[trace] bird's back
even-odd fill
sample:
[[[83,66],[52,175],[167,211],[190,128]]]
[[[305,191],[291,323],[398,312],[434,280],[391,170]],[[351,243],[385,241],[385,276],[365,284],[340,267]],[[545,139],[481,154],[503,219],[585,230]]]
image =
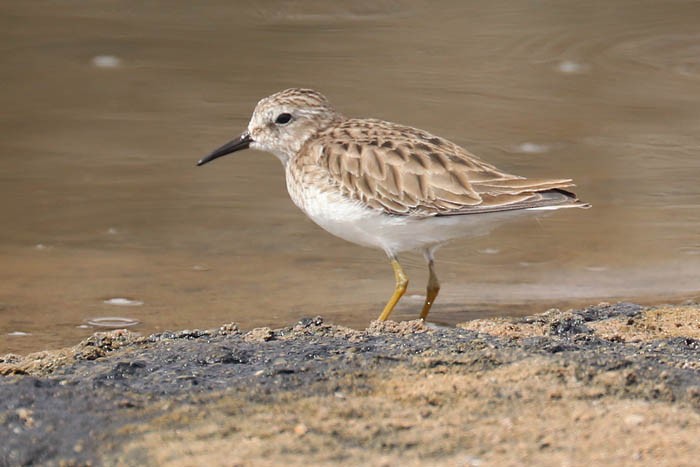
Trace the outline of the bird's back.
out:
[[[485,162],[454,143],[419,129],[374,119],[346,119],[320,131],[306,142],[289,168],[300,175],[313,172],[315,178],[326,178],[330,186],[349,199],[361,202],[370,208],[401,216],[424,217],[475,214],[521,209],[584,206],[568,189],[574,185],[571,179],[529,179],[504,172]]]

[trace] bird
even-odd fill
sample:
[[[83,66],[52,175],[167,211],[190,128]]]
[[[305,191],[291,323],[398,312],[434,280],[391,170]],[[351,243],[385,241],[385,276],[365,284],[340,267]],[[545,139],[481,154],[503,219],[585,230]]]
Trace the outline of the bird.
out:
[[[196,166],[201,166],[221,157],[248,148],[271,153],[282,162],[289,197],[311,220],[333,235],[362,246],[383,250],[391,262],[395,280],[394,291],[378,317],[379,321],[386,321],[407,289],[408,279],[398,259],[399,253],[413,250],[422,252],[427,264],[429,275],[420,319],[425,321],[440,290],[440,283],[435,271],[435,252],[442,244],[459,237],[486,235],[494,226],[525,214],[569,208],[589,208],[569,189],[574,186],[572,179],[527,178],[502,171],[447,139],[413,127],[372,118],[349,118],[337,111],[323,94],[312,89],[290,88],[261,99],[255,107],[246,130],[237,137],[200,159]]]

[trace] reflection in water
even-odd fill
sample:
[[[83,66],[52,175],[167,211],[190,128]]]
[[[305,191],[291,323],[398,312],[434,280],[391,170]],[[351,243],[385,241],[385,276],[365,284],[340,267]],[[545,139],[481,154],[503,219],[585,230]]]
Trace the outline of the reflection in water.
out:
[[[138,320],[133,319],[124,317],[117,317],[112,316],[108,317],[100,317],[88,319],[86,321],[87,324],[91,326],[106,328],[124,328],[133,326],[139,324]]]
[[[244,327],[289,324],[300,317],[320,314],[337,323],[363,327],[376,315],[393,283],[382,254],[337,240],[310,223],[287,199],[280,164],[271,156],[252,151],[221,162],[215,170],[196,170],[193,163],[209,149],[243,129],[257,98],[290,86],[316,87],[349,115],[370,116],[410,124],[449,138],[509,172],[542,177],[572,176],[578,183],[577,193],[594,209],[508,225],[486,237],[456,241],[438,252],[443,291],[431,317],[446,324],[489,314],[511,314],[617,298],[656,300],[697,296],[700,261],[699,123],[700,36],[697,31],[698,4],[618,1],[597,9],[571,2],[486,4],[455,1],[429,11],[419,1],[303,2],[270,2],[246,8],[204,2],[195,14],[185,2],[170,2],[166,12],[156,4],[131,2],[128,8],[110,10],[99,4],[78,6],[11,2],[2,5],[0,116],[0,211],[5,222],[0,233],[0,353],[68,344],[96,329],[79,327],[87,319],[113,316],[115,307],[103,301],[127,296],[144,303],[127,309],[142,333],[168,328],[209,327],[236,320]],[[425,277],[421,257],[406,257],[410,295],[421,295]],[[420,300],[406,300],[393,316],[398,319],[414,318]],[[16,331],[32,336],[7,336]]]

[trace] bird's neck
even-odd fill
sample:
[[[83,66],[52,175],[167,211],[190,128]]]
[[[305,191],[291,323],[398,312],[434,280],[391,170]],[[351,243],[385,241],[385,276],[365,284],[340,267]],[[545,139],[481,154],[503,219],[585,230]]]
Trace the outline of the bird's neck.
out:
[[[285,168],[294,157],[304,150],[304,146],[306,146],[308,141],[316,138],[330,127],[335,126],[343,122],[347,118],[342,115],[334,112],[321,122],[317,122],[313,129],[298,136],[294,139],[289,141],[284,150],[276,149],[278,150],[271,151],[281,162]]]

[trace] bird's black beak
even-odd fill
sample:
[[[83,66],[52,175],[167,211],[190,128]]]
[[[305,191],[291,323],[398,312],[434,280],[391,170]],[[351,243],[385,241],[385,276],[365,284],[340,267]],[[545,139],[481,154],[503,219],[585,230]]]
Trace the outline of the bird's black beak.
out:
[[[239,137],[225,144],[197,162],[197,166],[203,165],[220,157],[240,150],[247,149],[252,141],[250,134],[246,131]]]

